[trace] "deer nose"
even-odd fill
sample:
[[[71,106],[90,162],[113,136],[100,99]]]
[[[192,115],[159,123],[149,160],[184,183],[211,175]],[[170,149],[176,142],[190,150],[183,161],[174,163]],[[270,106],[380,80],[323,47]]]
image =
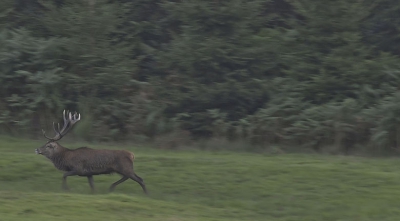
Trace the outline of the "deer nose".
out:
[[[35,149],[35,153],[37,154],[41,154],[40,150],[39,149]]]

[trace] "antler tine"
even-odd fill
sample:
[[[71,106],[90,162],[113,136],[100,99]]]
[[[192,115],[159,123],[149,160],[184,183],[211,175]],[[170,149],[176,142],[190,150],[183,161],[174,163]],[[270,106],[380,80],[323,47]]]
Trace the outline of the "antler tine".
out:
[[[65,114],[65,110],[63,110],[63,117],[64,121],[66,121]],[[68,111],[67,112],[68,114]]]
[[[58,133],[56,129],[56,126],[54,121],[53,124],[53,129],[56,134]]]
[[[80,120],[80,113],[79,115],[76,111],[72,116],[71,123],[73,124]]]
[[[64,131],[68,128],[69,124],[69,120],[65,117],[65,109],[63,112],[63,116],[64,124],[62,128],[60,128],[60,124],[58,122],[58,132],[57,130],[56,135],[53,139],[54,140],[58,140],[62,138],[64,134]],[[67,113],[68,115],[68,110]]]
[[[61,139],[61,134],[60,130],[61,132],[60,128],[60,124],[58,122],[58,132],[57,130],[56,135],[60,136]]]
[[[44,130],[42,128],[42,132],[45,138],[50,140],[53,139],[46,136],[48,135],[46,135]]]
[[[55,138],[52,138],[48,137],[43,129],[42,130],[43,136],[47,139],[52,140]],[[53,121],[53,129],[56,133],[57,135],[56,127],[55,129],[55,124]]]
[[[70,125],[69,123],[70,126],[64,131],[63,131],[62,135],[64,136],[73,126],[76,123],[80,120],[80,113],[77,118],[76,114],[77,116],[77,113],[71,114],[69,111],[69,121]]]

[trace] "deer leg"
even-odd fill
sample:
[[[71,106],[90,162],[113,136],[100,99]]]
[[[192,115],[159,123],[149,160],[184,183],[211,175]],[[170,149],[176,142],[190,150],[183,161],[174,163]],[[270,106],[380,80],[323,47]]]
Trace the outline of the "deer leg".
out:
[[[88,178],[88,180],[91,190],[92,193],[94,193],[94,187],[93,176],[91,175],[86,177]]]
[[[122,178],[111,185],[109,189],[110,192],[114,191],[115,187],[119,184],[127,180],[129,178],[125,176],[122,177]]]
[[[77,173],[73,171],[69,171],[63,174],[63,181],[62,186],[64,190],[69,190],[69,189],[66,182],[67,181],[67,177],[70,176],[77,175]]]
[[[146,195],[148,194],[147,191],[147,190],[142,178],[138,176],[134,173],[132,173],[134,174],[129,177],[130,178],[138,183],[139,183],[143,190]]]
[[[136,174],[135,175],[139,180],[140,178],[140,181],[144,182],[143,179]]]

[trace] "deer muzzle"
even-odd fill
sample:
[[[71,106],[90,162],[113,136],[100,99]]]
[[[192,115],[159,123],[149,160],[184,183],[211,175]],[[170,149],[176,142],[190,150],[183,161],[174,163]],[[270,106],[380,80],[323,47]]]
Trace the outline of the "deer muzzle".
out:
[[[35,153],[38,154],[42,154],[42,153],[39,149],[35,149]]]

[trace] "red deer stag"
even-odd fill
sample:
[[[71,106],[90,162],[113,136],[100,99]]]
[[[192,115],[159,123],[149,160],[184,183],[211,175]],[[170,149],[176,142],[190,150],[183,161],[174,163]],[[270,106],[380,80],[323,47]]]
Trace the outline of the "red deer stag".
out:
[[[53,138],[47,137],[44,130],[42,130],[44,135],[49,141],[43,146],[35,150],[36,153],[43,155],[52,161],[52,162],[57,169],[64,171],[62,187],[66,190],[68,190],[66,181],[67,177],[76,175],[81,176],[86,176],[93,193],[94,191],[93,175],[117,173],[123,176],[122,178],[110,186],[109,191],[113,191],[116,186],[130,178],[140,184],[144,192],[147,194],[147,190],[142,178],[135,174],[133,167],[134,154],[125,150],[109,150],[103,149],[97,150],[86,147],[82,147],[77,149],[69,149],[60,145],[56,141],[60,140],[80,119],[80,114],[71,114],[68,110],[65,114],[65,109],[63,113],[64,125],[60,130],[60,123],[57,128],[53,121],[53,128],[56,134]]]

